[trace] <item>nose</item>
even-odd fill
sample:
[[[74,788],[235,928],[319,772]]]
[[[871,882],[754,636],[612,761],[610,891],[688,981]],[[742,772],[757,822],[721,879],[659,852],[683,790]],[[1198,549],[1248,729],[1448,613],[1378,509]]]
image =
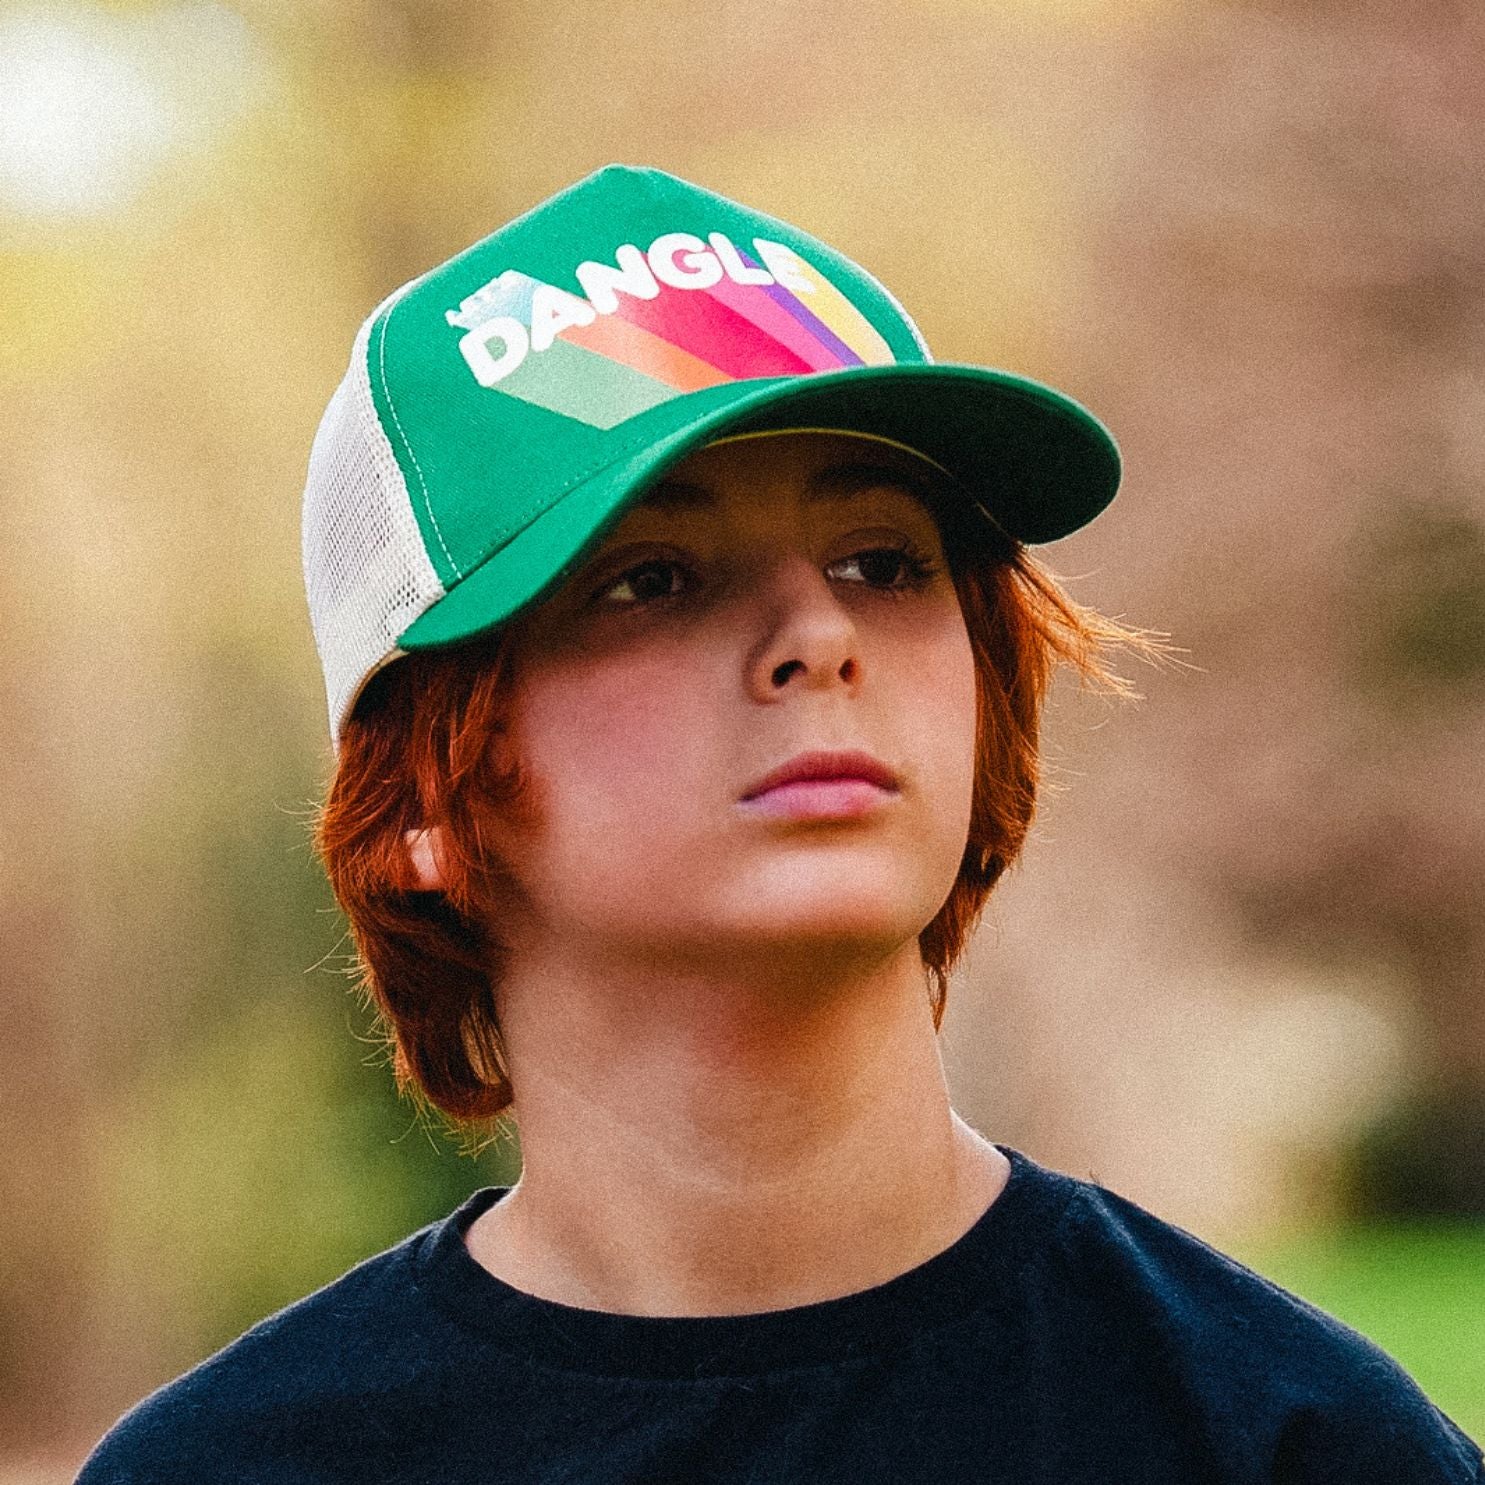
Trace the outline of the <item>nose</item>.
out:
[[[759,576],[762,621],[759,638],[748,659],[748,686],[757,701],[775,701],[799,689],[859,688],[861,678],[860,636],[856,623],[817,567],[805,555],[794,553],[780,560]]]

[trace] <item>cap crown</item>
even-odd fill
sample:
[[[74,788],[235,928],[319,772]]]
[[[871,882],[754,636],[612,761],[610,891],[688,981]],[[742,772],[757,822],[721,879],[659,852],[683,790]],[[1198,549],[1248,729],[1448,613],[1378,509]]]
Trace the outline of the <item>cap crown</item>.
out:
[[[304,558],[312,621],[326,672],[333,734],[368,674],[396,652],[401,633],[469,573],[595,472],[668,431],[676,420],[666,405],[685,396],[689,416],[734,397],[738,380],[794,378],[842,368],[930,362],[922,336],[892,296],[865,271],[816,239],[781,221],[657,170],[612,165],[596,172],[390,295],[359,329],[347,375],[327,410],[312,452],[305,503]]]

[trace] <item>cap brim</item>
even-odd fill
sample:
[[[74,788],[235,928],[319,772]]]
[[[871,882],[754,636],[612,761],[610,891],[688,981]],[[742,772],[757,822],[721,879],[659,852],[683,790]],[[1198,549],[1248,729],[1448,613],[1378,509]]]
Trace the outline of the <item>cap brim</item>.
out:
[[[944,467],[1008,534],[1027,544],[1053,541],[1085,525],[1109,504],[1119,487],[1120,459],[1116,443],[1098,419],[1071,398],[1037,382],[988,368],[933,363],[850,368],[808,376],[736,382],[737,396],[720,406],[710,399],[702,412],[688,410],[689,397],[676,397],[664,406],[675,419],[636,451],[609,464],[563,493],[531,523],[466,574],[399,637],[401,650],[435,648],[475,636],[519,611],[562,577],[575,560],[663,471],[693,449],[724,434],[800,425],[874,434],[918,450]]]

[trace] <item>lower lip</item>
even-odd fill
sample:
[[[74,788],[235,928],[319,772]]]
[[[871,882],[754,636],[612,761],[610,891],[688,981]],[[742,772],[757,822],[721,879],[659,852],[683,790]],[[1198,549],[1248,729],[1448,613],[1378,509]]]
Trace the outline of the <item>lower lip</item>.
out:
[[[846,778],[829,780],[808,780],[782,785],[740,802],[740,808],[750,814],[767,817],[797,819],[848,819],[866,815],[896,795],[897,791],[885,789],[864,779]]]

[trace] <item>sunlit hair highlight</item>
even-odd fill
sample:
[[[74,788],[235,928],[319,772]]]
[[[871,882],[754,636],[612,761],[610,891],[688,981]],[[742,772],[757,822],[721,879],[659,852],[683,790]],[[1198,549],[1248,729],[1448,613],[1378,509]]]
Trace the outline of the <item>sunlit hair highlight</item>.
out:
[[[342,731],[335,773],[316,820],[315,843],[351,928],[360,993],[377,1018],[399,1089],[426,1110],[439,1111],[472,1150],[496,1136],[515,1099],[498,1023],[495,994],[507,958],[493,905],[510,879],[488,837],[488,821],[524,808],[527,777],[495,742],[503,734],[512,673],[512,635],[498,630],[471,642],[401,658],[376,676]],[[1131,628],[1075,602],[1018,541],[940,509],[939,518],[974,656],[978,704],[976,762],[970,830],[959,872],[946,901],[918,938],[934,1029],[941,1028],[950,976],[995,885],[1021,854],[1045,780],[1039,738],[1043,707],[1057,666],[1066,664],[1084,687],[1136,699],[1131,683],[1107,668],[1110,652],[1123,649],[1158,664],[1175,653],[1154,631]],[[418,890],[405,835],[436,821],[441,825],[443,892]]]

